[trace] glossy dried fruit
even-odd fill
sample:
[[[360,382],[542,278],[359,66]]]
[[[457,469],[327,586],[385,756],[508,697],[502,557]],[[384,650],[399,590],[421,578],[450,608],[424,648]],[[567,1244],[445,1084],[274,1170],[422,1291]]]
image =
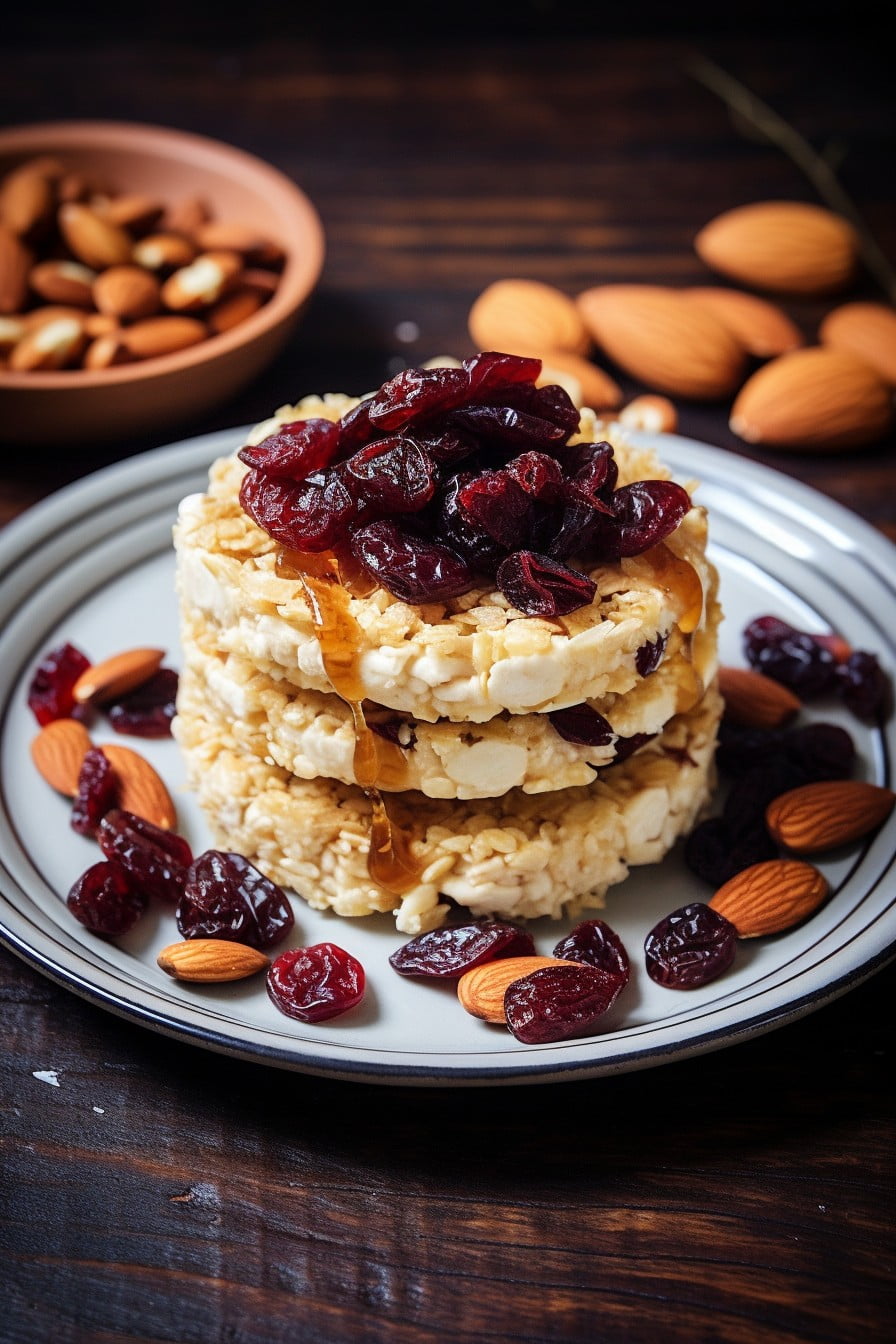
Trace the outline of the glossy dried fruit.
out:
[[[620,989],[626,985],[630,977],[630,961],[624,945],[619,937],[611,927],[599,918],[579,922],[567,936],[559,941],[553,949],[553,957],[585,963],[620,979]]]
[[[456,979],[475,967],[494,960],[535,954],[534,942],[529,932],[513,924],[502,921],[487,921],[462,925],[450,925],[418,935],[398,949],[389,958],[390,964],[399,974],[431,978]]]
[[[548,717],[553,727],[563,739],[579,745],[598,746],[608,745],[613,739],[614,733],[609,721],[585,703],[548,713]]]
[[[751,666],[761,673],[789,687],[804,699],[832,691],[836,683],[836,660],[830,649],[809,634],[798,630],[778,618],[766,615],[755,619],[746,626],[743,638],[745,655]]]
[[[246,465],[268,476],[286,478],[296,482],[302,480],[311,473],[329,466],[336,458],[340,445],[340,433],[338,425],[321,418],[310,418],[284,425],[256,445],[247,445],[240,449],[238,456]]]
[[[176,699],[179,679],[177,672],[169,668],[161,668],[136,689],[105,706],[105,712],[113,729],[119,733],[153,739],[171,736],[171,724],[176,713]]]
[[[659,635],[655,641],[647,642],[639,647],[636,653],[635,660],[636,670],[641,677],[646,677],[652,674],[657,668],[662,660],[668,639],[668,635]]]
[[[78,921],[92,932],[107,937],[114,937],[128,932],[140,918],[147,906],[147,897],[142,891],[135,889],[128,874],[120,864],[112,860],[105,860],[92,865],[74,883],[66,899],[67,907]]]
[[[550,617],[564,615],[591,603],[596,591],[596,584],[585,575],[547,556],[521,549],[503,561],[497,572],[497,580],[500,590],[513,607],[525,615]]]
[[[723,817],[732,836],[736,838],[761,826],[768,805],[779,795],[805,783],[807,777],[800,767],[783,755],[779,755],[756,767],[734,782],[724,804]]]
[[[358,530],[352,537],[351,548],[356,558],[381,585],[401,600],[410,603],[424,603],[438,601],[462,594],[472,586],[473,576],[468,565],[445,546],[403,531],[392,521],[380,520]]]
[[[848,709],[859,718],[872,724],[884,716],[889,706],[890,694],[890,683],[875,655],[869,652],[859,650],[850,653],[846,661],[837,667],[835,675],[835,690]]]
[[[504,389],[518,383],[533,383],[541,373],[542,361],[537,358],[497,352],[483,352],[467,359],[463,362],[468,374],[471,399]]]
[[[515,1038],[526,1044],[539,1044],[581,1037],[592,1033],[619,993],[622,985],[617,976],[585,963],[570,963],[546,966],[512,983],[505,992],[504,1007],[507,1024]]]
[[[107,858],[116,860],[130,875],[135,886],[149,895],[173,904],[183,895],[188,869],[193,861],[191,849],[185,839],[132,813],[116,808],[108,812],[100,821],[97,837],[101,850]]]
[[[507,550],[514,550],[521,546],[529,534],[533,518],[533,502],[508,470],[486,471],[475,476],[460,488],[457,497],[457,508],[470,529],[480,535],[484,532],[487,538]]]
[[[475,405],[465,407],[452,415],[452,423],[488,441],[516,450],[547,449],[564,441],[568,434],[562,427],[549,420],[509,406]]]
[[[41,727],[57,719],[71,716],[75,708],[73,689],[79,678],[91,665],[90,660],[78,649],[69,642],[44,655],[34,673],[28,688],[27,699],[28,705]]]
[[[848,778],[853,770],[856,754],[854,742],[850,734],[841,726],[824,722],[815,722],[790,731],[783,735],[781,747],[787,757],[803,774],[807,782]]]
[[[239,854],[210,850],[199,856],[188,869],[185,887],[176,912],[178,929],[184,937],[227,938],[260,949],[268,948],[283,940],[293,928],[294,916],[288,900],[281,888]]]
[[[650,480],[631,483],[614,491],[612,502],[619,527],[620,546],[619,555],[623,557],[638,555],[662,541],[673,532],[691,508],[690,496],[680,485],[671,481]]]
[[[434,463],[425,450],[411,437],[394,436],[365,445],[344,463],[343,483],[376,512],[391,513],[419,512],[433,498],[437,483]]]
[[[466,369],[445,368],[423,369],[410,368],[403,371],[381,387],[369,401],[369,423],[377,433],[390,432],[420,420],[425,420],[464,404],[470,397],[470,376]]]
[[[684,858],[689,869],[715,890],[742,870],[753,865],[776,857],[777,849],[764,824],[760,822],[734,835],[722,818],[710,818],[697,825],[685,841]]]
[[[685,990],[709,984],[731,966],[736,952],[737,933],[732,924],[708,905],[701,903],[692,903],[672,912],[654,927],[645,940],[645,956],[648,975],[657,983],[666,987]]]
[[[100,748],[91,748],[85,755],[79,772],[77,792],[74,797],[70,821],[72,828],[81,835],[94,836],[104,816],[118,804],[119,782],[115,770]]]
[[[279,955],[268,970],[267,991],[277,1008],[287,1016],[306,1022],[318,1022],[340,1015],[359,1004],[365,992],[365,974],[361,963],[344,949],[332,943],[326,942],[304,948],[292,949]]]
[[[340,478],[332,471],[322,474],[321,478],[299,484],[268,476],[256,469],[250,469],[242,480],[239,503],[252,520],[283,546],[293,550],[316,552],[333,548],[345,537],[349,524],[356,516],[356,504]]]

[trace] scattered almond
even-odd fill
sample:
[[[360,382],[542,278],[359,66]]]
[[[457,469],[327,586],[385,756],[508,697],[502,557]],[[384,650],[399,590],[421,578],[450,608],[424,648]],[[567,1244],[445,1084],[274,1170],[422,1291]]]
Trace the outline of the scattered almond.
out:
[[[896,797],[892,790],[862,781],[838,780],[811,783],[789,791],[776,798],[766,810],[766,823],[771,834],[778,842],[797,853],[823,852],[852,842],[875,830],[892,811]]]
[[[208,337],[208,329],[204,323],[192,317],[170,315],[145,319],[124,330],[123,339],[129,354],[138,359],[151,358],[173,353],[197,344]]]
[[[101,704],[138,687],[157,671],[164,657],[164,650],[150,648],[137,648],[120,653],[93,665],[84,671],[75,683],[72,693],[76,703],[82,704],[91,701]]]
[[[827,315],[820,326],[819,338],[823,345],[846,351],[860,358],[878,373],[881,378],[891,386],[896,386],[896,310],[883,304],[868,302],[853,302],[838,307]]]
[[[92,286],[97,274],[82,263],[63,260],[51,260],[35,264],[29,275],[29,286],[41,297],[50,303],[80,307],[89,307],[92,303]]]
[[[32,267],[33,259],[31,251],[23,244],[18,235],[5,226],[0,225],[0,314],[16,314],[23,308],[28,290],[28,277]]]
[[[478,350],[495,350],[542,357],[547,351],[566,351],[585,356],[590,348],[589,335],[573,300],[558,289],[538,281],[512,278],[494,282],[481,293],[470,310],[468,324],[471,337]]]
[[[740,384],[747,360],[742,345],[713,313],[682,298],[677,292],[657,286],[614,284],[591,288],[580,295],[577,304],[591,336],[622,369],[652,387],[672,395],[704,400],[730,395]]]
[[[625,428],[657,433],[674,433],[678,425],[678,416],[676,406],[668,399],[659,395],[645,394],[634,399],[623,408],[618,417],[619,421]]]
[[[733,404],[730,419],[731,431],[748,442],[772,445],[794,450],[825,451],[871,443],[880,438],[893,423],[894,413],[892,392],[871,367],[851,353],[826,347],[814,347],[778,357],[757,371],[744,385]]]
[[[603,370],[589,360],[575,353],[562,351],[545,351],[541,375],[537,381],[539,385],[554,383],[564,386],[578,407],[587,406],[597,411],[614,410],[622,403],[622,391],[616,382]]]
[[[87,206],[79,203],[67,203],[59,209],[59,221],[60,229],[69,247],[76,257],[86,265],[98,270],[130,261],[133,245],[133,241],[125,230],[105,219]]]
[[[740,938],[748,938],[776,934],[801,922],[820,907],[829,894],[829,886],[824,876],[812,865],[794,860],[776,859],[756,864],[739,872],[719,889],[708,904],[734,926]]]
[[[160,307],[160,285],[154,274],[139,266],[131,264],[110,267],[97,277],[92,288],[92,298],[99,312],[126,321],[131,321],[152,316]]]
[[[542,967],[559,964],[557,958],[533,955],[520,957],[499,959],[474,968],[460,977],[457,986],[458,997],[465,1010],[472,1015],[492,1023],[505,1023],[504,995],[508,985]]]
[[[858,256],[858,240],[853,226],[840,216],[820,206],[800,202],[770,201],[748,204],[725,212],[706,225],[695,238],[695,249],[703,261],[712,268],[742,283],[759,288],[794,294],[819,294],[842,288],[854,277]]]
[[[234,981],[256,974],[270,966],[270,959],[260,951],[243,943],[220,939],[188,939],[165,947],[158,955],[157,963],[162,970],[179,980],[203,983]]]
[[[103,744],[101,749],[115,771],[119,783],[118,806],[166,830],[174,829],[176,822],[176,809],[164,783],[152,765],[143,757],[129,748],[115,744]]]
[[[715,287],[695,287],[679,291],[684,298],[709,310],[726,326],[749,354],[760,359],[767,359],[801,347],[805,343],[800,330],[787,314],[778,306],[755,295],[738,290]]]
[[[83,724],[73,718],[62,718],[47,724],[31,742],[31,754],[34,764],[45,781],[62,794],[74,797],[78,789],[78,778],[85,755],[92,745],[90,737]]]
[[[790,720],[801,710],[801,701],[789,688],[772,679],[752,670],[722,666],[719,670],[719,689],[725,702],[725,716],[728,721],[738,726],[758,728],[778,728]]]

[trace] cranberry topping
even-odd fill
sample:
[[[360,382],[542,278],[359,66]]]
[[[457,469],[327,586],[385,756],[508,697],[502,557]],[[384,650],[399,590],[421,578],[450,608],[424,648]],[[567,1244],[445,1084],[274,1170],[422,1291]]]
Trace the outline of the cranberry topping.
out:
[[[497,352],[485,352],[464,360],[464,368],[468,371],[470,394],[475,397],[502,390],[518,383],[534,383],[541,371],[542,363],[541,359]]]
[[[304,948],[292,949],[280,954],[272,964],[267,975],[268,994],[278,1009],[287,1016],[306,1022],[318,1022],[337,1016],[356,1006],[364,996],[366,975],[360,962],[339,946],[327,942]]]
[[[466,407],[454,413],[452,420],[454,424],[489,441],[496,442],[514,449],[545,448],[559,443],[567,436],[563,429],[549,420],[530,415],[511,406],[497,406],[481,405]]]
[[[445,546],[403,531],[392,521],[380,520],[358,530],[352,538],[351,547],[356,558],[378,582],[401,600],[410,603],[423,603],[443,600],[466,592],[472,585],[471,571],[465,562]]]
[[[120,809],[113,809],[104,816],[98,828],[97,837],[103,854],[109,859],[115,859],[131,876],[135,886],[147,894],[173,904],[183,895],[188,869],[193,860],[190,847],[184,839],[171,831],[167,831],[136,815]]]
[[[461,556],[473,570],[494,578],[501,562],[505,557],[505,550],[486,533],[469,523],[459,507],[459,494],[466,484],[474,479],[474,472],[461,472],[449,479],[444,491],[439,522],[438,538]]]
[[[545,966],[514,982],[505,991],[504,1006],[507,1023],[514,1036],[524,1044],[539,1044],[575,1038],[592,1033],[617,996],[622,986],[619,977],[588,964],[569,961],[569,965]]]
[[[645,955],[648,974],[657,984],[676,989],[691,989],[709,983],[728,969],[734,960],[737,938],[735,927],[716,911],[704,903],[692,903],[673,912],[655,926],[645,939]]]
[[[77,792],[74,798],[70,820],[71,827],[80,834],[91,837],[95,835],[104,816],[117,805],[119,781],[111,764],[100,748],[91,748],[85,755],[79,774]]]
[[[388,432],[422,419],[428,419],[464,404],[470,395],[470,376],[466,369],[443,368],[427,369],[408,368],[386,383],[369,401],[369,418],[371,426],[381,432]]]
[[[28,706],[41,726],[63,717],[71,717],[75,708],[75,703],[72,691],[81,674],[91,666],[90,660],[72,644],[68,643],[45,654],[33,675],[27,693]]]
[[[484,531],[488,537],[506,550],[516,549],[524,543],[531,528],[533,516],[533,502],[507,469],[486,471],[474,477],[461,487],[457,496],[457,506],[461,516],[473,532],[480,535]]]
[[[140,686],[112,703],[105,706],[105,711],[114,730],[120,733],[147,738],[161,738],[171,736],[171,724],[176,712],[176,698],[178,686],[178,673],[172,669],[161,668]]]
[[[563,482],[563,472],[556,459],[538,451],[529,451],[507,462],[506,472],[527,495],[540,502],[553,503],[559,498],[560,488]]]
[[[246,445],[237,455],[246,465],[273,477],[282,477],[298,481],[312,473],[328,466],[335,460],[340,446],[340,431],[336,424],[322,418],[313,418],[284,425],[257,445]]]
[[[198,857],[188,869],[184,891],[177,907],[176,916],[178,928],[185,938],[222,938],[244,943],[259,949],[269,948],[286,937],[294,925],[294,915],[283,890],[240,855],[210,849]]]
[[[558,734],[566,740],[576,744],[592,746],[607,746],[612,740],[614,735],[612,727],[603,716],[586,704],[581,704],[549,713],[548,718]]]
[[[455,979],[477,966],[500,958],[535,955],[534,940],[529,932],[513,924],[500,921],[490,921],[456,926],[447,926],[424,933],[410,940],[389,957],[390,964],[399,974],[432,978]]]
[[[553,617],[566,614],[592,602],[597,586],[587,576],[548,557],[528,550],[519,550],[502,562],[497,572],[498,586],[507,600],[524,615]]]
[[[145,893],[134,887],[128,874],[122,866],[112,859],[95,863],[80,876],[69,891],[66,901],[67,907],[78,921],[92,932],[107,937],[114,937],[128,932],[137,922],[146,908],[147,900]]]
[[[396,436],[366,445],[345,462],[345,481],[347,486],[357,482],[365,503],[377,512],[417,512],[433,498],[437,483],[434,464],[426,451],[413,438]]]
[[[618,488],[613,494],[613,506],[619,526],[620,544],[619,556],[635,556],[659,543],[677,527],[691,507],[690,497],[683,487],[671,481],[654,480],[638,482]]]
[[[333,469],[312,480],[297,484],[265,475],[257,469],[250,469],[241,483],[240,503],[247,514],[281,545],[293,550],[315,552],[332,549],[346,536],[349,522],[356,516],[356,501]]]
[[[599,918],[579,922],[567,936],[559,941],[554,948],[552,955],[557,958],[585,963],[619,979],[621,991],[630,978],[630,962],[622,941],[612,928]]]

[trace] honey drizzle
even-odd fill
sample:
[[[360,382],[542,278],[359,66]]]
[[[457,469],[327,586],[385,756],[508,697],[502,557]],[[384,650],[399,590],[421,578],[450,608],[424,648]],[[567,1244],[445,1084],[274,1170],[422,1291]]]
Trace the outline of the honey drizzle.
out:
[[[410,854],[408,834],[390,817],[378,784],[387,780],[398,783],[407,770],[401,747],[377,736],[368,725],[363,709],[364,689],[358,673],[357,649],[360,643],[360,630],[349,608],[350,589],[342,580],[342,564],[331,552],[312,555],[281,550],[276,561],[277,576],[298,580],[302,586],[320,644],[323,666],[337,695],[347,704],[352,713],[355,733],[353,767],[355,778],[371,805],[371,830],[367,863],[371,880],[400,896],[419,883],[422,869]],[[350,577],[356,591],[363,580],[360,575]]]
[[[702,581],[696,568],[687,560],[676,554],[662,541],[640,557],[649,563],[656,581],[673,600],[679,613],[676,622],[683,661],[676,667],[676,714],[686,713],[698,703],[705,691],[705,684],[697,663],[703,663],[703,653],[706,641],[705,622],[705,598]]]

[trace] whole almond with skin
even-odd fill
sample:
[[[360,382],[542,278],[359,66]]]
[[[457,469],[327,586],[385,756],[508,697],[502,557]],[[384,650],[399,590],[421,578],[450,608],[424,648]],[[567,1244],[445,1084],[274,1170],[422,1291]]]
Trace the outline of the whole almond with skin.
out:
[[[92,290],[93,301],[100,312],[126,322],[150,317],[158,311],[161,305],[160,286],[154,274],[137,265],[127,264],[109,268],[96,278]]]
[[[71,305],[53,304],[49,304],[32,309],[26,313],[22,314],[20,319],[28,331],[58,320],[67,318],[86,324],[91,315],[84,310]]]
[[[162,970],[176,979],[200,983],[226,982],[245,978],[266,969],[270,964],[270,959],[260,951],[243,943],[220,939],[200,939],[196,938],[169,945],[158,954],[157,963]]]
[[[559,382],[563,386],[563,377],[569,377],[577,386],[579,397],[571,396],[577,405],[590,407],[595,410],[613,410],[622,404],[622,391],[616,382],[597,365],[577,354],[567,351],[546,351],[543,356],[542,373],[536,381],[540,385]]]
[[[33,740],[30,749],[33,762],[45,781],[62,794],[74,797],[78,790],[78,778],[85,755],[93,744],[85,726],[75,719],[63,718],[47,724]]]
[[[894,422],[893,393],[870,366],[849,352],[823,347],[813,347],[786,354],[761,367],[745,384],[732,405],[730,420],[731,431],[746,441],[797,450],[828,451],[871,443],[880,438]]]
[[[260,309],[264,301],[263,297],[256,288],[241,287],[226,296],[213,306],[208,315],[208,324],[211,331],[216,334],[224,332],[239,324]]]
[[[199,228],[210,219],[210,211],[206,202],[198,197],[190,197],[177,202],[167,210],[165,217],[165,230],[175,233],[181,233],[189,237],[195,235]]]
[[[776,934],[801,922],[816,911],[828,897],[830,887],[824,876],[812,865],[794,860],[776,859],[755,864],[739,872],[719,889],[708,905],[733,924],[740,939]]]
[[[873,831],[888,817],[896,801],[896,794],[889,789],[862,781],[837,780],[811,783],[789,791],[774,799],[766,811],[766,824],[773,838],[787,848],[797,853],[816,853],[836,848],[859,839]]]
[[[140,236],[156,226],[164,214],[164,206],[155,199],[135,194],[129,194],[111,198],[104,207],[102,213],[104,218],[125,229],[133,236]]]
[[[28,291],[28,277],[33,265],[33,255],[16,234],[4,226],[0,224],[0,314],[18,314],[24,306]]]
[[[101,270],[131,261],[133,242],[125,230],[107,220],[87,206],[79,203],[68,203],[61,206],[58,215],[60,229],[70,249],[80,261],[96,270]]]
[[[494,282],[481,293],[472,306],[468,319],[469,332],[477,350],[494,350],[541,357],[547,351],[567,351],[581,355],[587,354],[590,347],[589,335],[573,300],[555,287],[533,280],[511,278]]]
[[[123,340],[130,354],[137,359],[157,357],[176,352],[203,341],[208,335],[208,329],[204,323],[192,317],[171,315],[151,318],[140,321],[123,331]]]
[[[854,302],[837,307],[824,318],[819,330],[819,339],[823,345],[846,351],[865,361],[889,386],[896,386],[896,310],[883,304],[868,302]]]
[[[618,417],[620,423],[627,428],[656,433],[674,433],[678,425],[678,416],[676,408],[670,400],[658,395],[645,394],[634,399],[621,410]]]
[[[95,337],[87,348],[82,359],[82,367],[89,370],[101,370],[132,362],[133,358],[125,345],[120,332],[111,332]]]
[[[283,249],[272,240],[251,227],[225,221],[209,221],[199,226],[195,232],[195,238],[203,252],[226,251],[238,252],[249,264],[278,265],[284,258]]]
[[[805,343],[799,328],[781,308],[760,297],[737,290],[718,287],[696,287],[679,291],[684,298],[709,310],[726,326],[749,354],[761,359],[771,358],[801,347]]]
[[[18,372],[60,370],[76,363],[84,350],[87,340],[81,318],[61,317],[29,329],[10,354],[10,368]]]
[[[75,703],[82,704],[91,701],[98,704],[104,703],[138,687],[157,671],[164,657],[164,650],[152,648],[137,648],[117,654],[87,668],[75,682],[72,692]]]
[[[25,334],[27,327],[19,316],[0,316],[0,352],[7,352],[19,342]]]
[[[176,233],[159,233],[150,235],[135,243],[133,250],[133,260],[141,266],[154,271],[172,270],[188,265],[196,256],[197,248],[190,240]]]
[[[21,166],[6,176],[0,189],[0,221],[13,232],[24,238],[40,233],[50,221],[55,203],[55,193],[52,179],[46,170],[46,162],[34,160]]]
[[[491,1023],[502,1024],[506,1022],[504,1010],[504,993],[509,985],[541,967],[565,963],[556,958],[543,956],[524,956],[499,959],[474,968],[461,976],[457,983],[457,994],[462,1006],[472,1015]]]
[[[797,696],[787,687],[769,677],[748,669],[720,666],[718,674],[719,690],[725,702],[725,719],[738,726],[769,729],[780,727],[796,716],[802,706]]]
[[[145,819],[166,830],[174,829],[176,825],[176,810],[166,786],[154,768],[143,756],[129,748],[111,743],[103,743],[101,749],[115,771],[119,783],[118,807]]]
[[[60,260],[51,260],[35,264],[29,275],[29,286],[41,297],[53,304],[86,308],[92,305],[92,286],[96,278],[96,273],[82,263]]]
[[[682,298],[677,292],[657,286],[614,284],[592,288],[578,296],[578,307],[592,337],[621,368],[647,385],[667,394],[699,400],[710,400],[730,395],[741,383],[747,359],[742,345],[713,313]]]
[[[854,277],[858,256],[858,240],[854,228],[844,218],[821,206],[801,202],[768,201],[744,205],[725,212],[708,223],[697,236],[694,245],[698,254],[707,265],[740,282],[757,288],[796,294],[820,294],[844,287]]]

